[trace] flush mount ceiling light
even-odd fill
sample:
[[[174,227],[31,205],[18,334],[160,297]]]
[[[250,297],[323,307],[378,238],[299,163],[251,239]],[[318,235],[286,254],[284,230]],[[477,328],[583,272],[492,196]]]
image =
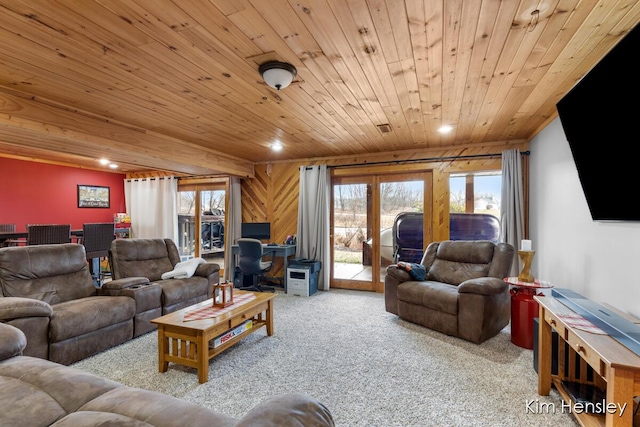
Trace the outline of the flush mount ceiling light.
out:
[[[444,125],[439,128],[438,127],[438,132],[442,134],[446,134],[451,132],[453,130],[453,126],[449,125]]]
[[[278,90],[282,89],[290,85],[297,73],[296,68],[290,64],[277,61],[271,61],[260,65],[259,70],[260,73],[265,82],[270,86]]]

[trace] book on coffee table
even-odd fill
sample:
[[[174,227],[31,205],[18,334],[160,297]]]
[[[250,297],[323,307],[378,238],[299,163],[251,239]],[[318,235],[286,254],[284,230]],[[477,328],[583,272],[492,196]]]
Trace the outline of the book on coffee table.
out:
[[[246,331],[252,328],[253,324],[252,320],[250,319],[231,330],[226,332],[210,341],[209,346],[211,348],[216,348],[228,341],[234,337],[241,334]]]

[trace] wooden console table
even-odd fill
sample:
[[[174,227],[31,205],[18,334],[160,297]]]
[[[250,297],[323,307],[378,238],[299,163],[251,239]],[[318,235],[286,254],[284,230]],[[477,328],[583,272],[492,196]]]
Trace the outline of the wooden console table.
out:
[[[600,415],[576,411],[571,411],[582,426],[632,426],[634,405],[633,396],[640,396],[640,357],[610,336],[588,332],[572,327],[562,320],[562,315],[575,313],[555,298],[548,296],[534,296],[539,305],[539,337],[538,372],[539,376],[538,391],[539,395],[548,395],[553,384],[566,402],[570,402],[569,395],[562,383],[563,380],[592,385],[606,391],[607,410],[605,415]],[[561,343],[566,342],[568,346],[558,344],[558,375],[552,375],[552,329],[558,333]],[[587,364],[592,368],[592,378],[588,378]],[[618,313],[634,322],[638,321],[623,313]],[[616,409],[626,404],[624,411]]]

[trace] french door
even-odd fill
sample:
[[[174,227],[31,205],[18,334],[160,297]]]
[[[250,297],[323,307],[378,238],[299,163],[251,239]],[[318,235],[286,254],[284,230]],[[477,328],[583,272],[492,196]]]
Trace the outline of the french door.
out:
[[[383,292],[386,267],[394,262],[394,247],[393,224],[397,215],[406,212],[431,212],[431,173],[427,171],[401,172],[370,170],[365,174],[357,170],[337,170],[333,172],[332,180],[331,241],[331,287]],[[424,233],[430,236],[432,227],[424,226]]]
[[[182,258],[201,257],[214,260],[224,269],[224,242],[225,214],[227,202],[227,187],[226,182],[209,182],[194,184],[180,184],[178,190],[178,207],[179,251]]]

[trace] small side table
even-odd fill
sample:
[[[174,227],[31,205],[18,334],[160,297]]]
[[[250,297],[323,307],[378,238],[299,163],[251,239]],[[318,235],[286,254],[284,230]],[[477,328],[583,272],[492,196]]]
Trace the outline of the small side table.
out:
[[[536,295],[544,295],[538,292],[539,289],[551,288],[554,286],[550,282],[536,279],[532,282],[524,282],[519,280],[517,276],[504,278],[505,282],[514,286],[510,289],[511,297],[511,342],[520,347],[528,349],[533,349],[533,328],[534,318],[538,317],[539,313],[539,304],[532,298]]]

